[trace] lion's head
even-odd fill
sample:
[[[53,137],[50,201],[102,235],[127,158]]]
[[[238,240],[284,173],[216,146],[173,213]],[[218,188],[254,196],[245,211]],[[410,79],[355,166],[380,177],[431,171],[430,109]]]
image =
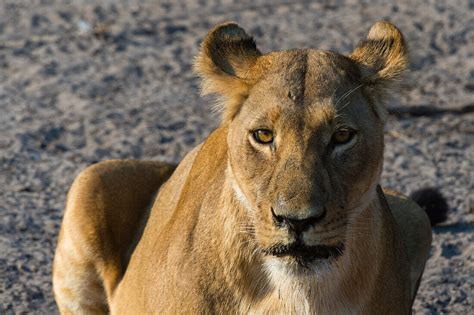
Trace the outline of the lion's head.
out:
[[[246,207],[257,245],[269,258],[297,268],[306,267],[318,261],[328,261],[340,255],[346,243],[348,226],[360,208],[367,205],[378,184],[383,160],[383,129],[387,114],[383,103],[395,87],[407,65],[406,47],[400,31],[389,22],[378,22],[371,28],[367,38],[348,56],[314,49],[299,49],[262,54],[256,47],[255,42],[242,28],[232,23],[222,24],[211,30],[203,43],[201,52],[197,58],[195,68],[203,80],[203,93],[218,93],[222,98],[223,124],[227,124],[229,130],[227,139],[229,162],[228,171],[232,177],[235,194]]]

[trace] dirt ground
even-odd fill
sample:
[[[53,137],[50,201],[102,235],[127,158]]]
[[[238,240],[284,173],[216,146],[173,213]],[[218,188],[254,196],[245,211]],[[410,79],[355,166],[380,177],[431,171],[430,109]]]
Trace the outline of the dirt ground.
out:
[[[202,38],[213,24],[228,20],[236,21],[255,37],[262,51],[307,47],[314,47],[349,53],[356,43],[365,36],[371,24],[380,19],[392,20],[403,31],[409,44],[412,60],[410,79],[404,86],[404,93],[390,105],[392,115],[386,131],[386,153],[383,184],[407,193],[424,186],[438,186],[449,201],[449,219],[445,224],[434,229],[432,250],[414,307],[415,314],[472,314],[474,298],[474,112],[474,1],[468,1],[355,1],[351,0],[274,2],[225,0],[179,1],[72,1],[48,0],[26,1],[0,0],[0,188],[0,314],[40,313],[53,314],[57,312],[51,289],[51,263],[68,187],[81,169],[98,161],[114,158],[128,158],[179,161],[187,151],[202,141],[218,123],[218,116],[211,111],[211,98],[199,97],[199,83],[190,68]],[[403,113],[421,109],[411,115]]]

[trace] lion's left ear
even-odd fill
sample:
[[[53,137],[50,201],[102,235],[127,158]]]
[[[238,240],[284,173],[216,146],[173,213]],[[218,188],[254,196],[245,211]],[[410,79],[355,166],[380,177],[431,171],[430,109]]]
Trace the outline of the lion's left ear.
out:
[[[364,85],[368,95],[372,100],[375,106],[376,112],[384,122],[388,116],[384,104],[389,97],[398,90],[404,73],[408,66],[408,50],[402,34],[392,23],[381,21],[374,24],[370,30],[366,40],[362,41],[354,50],[349,57],[356,61],[360,66],[362,75],[361,80]]]
[[[218,104],[218,109],[224,111],[224,119],[232,119],[238,111],[240,106],[247,97],[250,89],[256,82],[262,74],[263,68],[261,54],[257,48],[254,39],[235,23],[224,23],[217,26],[210,31],[202,43],[201,50],[196,59],[194,65],[194,70],[202,79],[202,95],[215,93],[221,96],[222,100]]]

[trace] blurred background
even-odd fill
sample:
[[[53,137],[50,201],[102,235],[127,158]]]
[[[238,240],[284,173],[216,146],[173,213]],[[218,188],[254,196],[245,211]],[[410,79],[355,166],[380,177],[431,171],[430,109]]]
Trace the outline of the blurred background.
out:
[[[405,35],[411,52],[412,70],[401,94],[390,106],[391,115],[386,132],[386,154],[383,184],[406,193],[425,186],[439,187],[450,204],[449,220],[443,225],[434,229],[433,247],[414,308],[416,314],[472,313],[474,285],[474,100],[474,4],[473,0],[367,1],[344,0],[310,1],[239,1],[235,0],[163,1],[34,0],[28,1],[0,0],[0,188],[0,314],[29,313],[56,314],[51,284],[51,264],[67,191],[74,178],[84,167],[105,159],[151,159],[177,162],[194,146],[201,142],[219,123],[219,116],[211,111],[212,98],[199,97],[199,82],[190,67],[206,32],[216,23],[232,20],[237,22],[256,38],[259,48],[264,52],[294,48],[310,47],[349,53],[376,20],[387,19],[396,24]]]

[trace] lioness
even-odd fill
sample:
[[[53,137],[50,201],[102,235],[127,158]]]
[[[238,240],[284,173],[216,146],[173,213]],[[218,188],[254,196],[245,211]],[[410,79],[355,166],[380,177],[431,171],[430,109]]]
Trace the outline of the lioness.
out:
[[[210,31],[195,62],[195,70],[203,79],[203,92],[221,95],[222,124],[203,143],[192,150],[177,167],[157,162],[127,161],[108,161],[89,167],[77,177],[70,191],[54,262],[54,292],[61,313],[167,314],[172,313],[390,314],[409,314],[430,249],[431,231],[429,218],[415,202],[394,192],[382,191],[379,184],[382,169],[384,144],[383,129],[388,114],[383,104],[396,89],[407,64],[407,49],[401,32],[389,22],[378,22],[370,29],[367,39],[361,42],[349,56],[313,49],[299,49],[262,54],[256,47],[255,42],[244,30],[234,23],[221,24]]]

